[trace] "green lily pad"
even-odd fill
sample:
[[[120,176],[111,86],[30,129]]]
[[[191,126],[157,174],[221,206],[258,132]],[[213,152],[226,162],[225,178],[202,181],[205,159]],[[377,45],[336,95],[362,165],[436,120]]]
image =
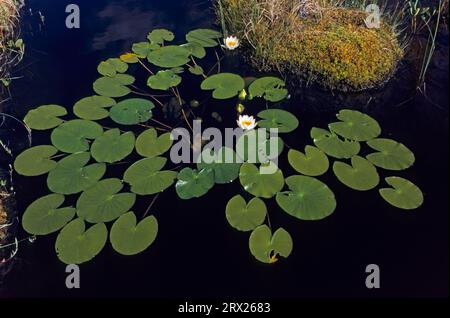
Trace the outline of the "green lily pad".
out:
[[[133,98],[119,102],[115,106],[111,108],[110,115],[111,119],[117,123],[123,125],[133,125],[146,122],[153,117],[152,110],[155,106],[151,101],[144,99],[137,98]]]
[[[189,72],[195,75],[201,76],[199,75],[204,75],[204,70],[201,66],[197,65],[193,67],[189,67]]]
[[[121,135],[119,129],[112,129],[107,131],[101,136],[97,137],[92,145],[91,152],[94,159],[98,162],[112,163],[120,161],[125,158],[133,152],[135,143],[135,137],[132,132],[128,132]]]
[[[100,74],[104,76],[110,77],[114,77],[117,73],[125,73],[128,69],[128,64],[124,62],[117,58],[112,58],[105,61],[103,61],[99,64],[97,69]]]
[[[327,185],[315,178],[304,176],[292,176],[286,179],[286,183],[290,190],[285,192],[281,192],[277,194],[276,200],[279,206],[287,213],[301,220],[313,221],[323,219],[331,215],[336,210],[336,200],[334,194]]]
[[[244,163],[241,167],[239,176],[241,184],[247,192],[257,197],[267,198],[268,199],[273,197],[277,193],[282,190],[285,183],[284,178],[282,171],[278,169],[275,173],[271,174],[261,174],[260,170],[253,164],[248,163]]]
[[[64,195],[56,194],[51,194],[41,198],[32,203],[26,210],[23,217],[22,224],[23,228],[30,234],[35,235],[47,235],[56,232],[65,226],[68,222],[72,220],[75,215],[76,211],[74,208],[70,207],[60,208],[63,203],[64,203],[65,199]]]
[[[113,77],[102,77],[96,80],[93,85],[94,91],[99,95],[107,97],[122,97],[127,95],[132,91],[126,86],[134,84],[135,78],[129,75],[125,74],[118,74]]]
[[[368,141],[378,137],[381,133],[381,129],[377,121],[368,115],[362,113],[358,111],[348,110],[341,110],[337,116],[337,118],[342,122],[337,122],[329,125],[330,131],[331,131],[345,138],[356,141]]]
[[[213,170],[210,169],[194,170],[190,168],[183,168],[178,175],[178,180],[176,184],[176,191],[178,195],[181,199],[186,200],[194,198],[198,198],[206,194],[213,187],[215,183]]]
[[[154,128],[152,128],[145,131],[138,136],[136,143],[136,150],[138,154],[144,157],[151,158],[159,156],[169,151],[172,146],[173,142],[171,138],[171,133],[165,133],[158,137],[157,132]]]
[[[165,46],[149,52],[148,57],[147,56],[149,62],[159,67],[167,68],[171,68],[180,66],[184,65],[189,62],[189,58],[190,54],[189,50],[180,46],[175,46]]]
[[[109,117],[109,111],[106,109],[111,107],[116,104],[115,100],[109,97],[101,96],[93,96],[87,97],[82,99],[75,104],[73,108],[74,114],[78,117],[82,119],[88,120],[92,120],[94,121],[103,119]]]
[[[269,137],[267,130],[262,128],[248,131],[241,135],[238,139],[236,145],[236,151],[242,161],[254,163],[263,163],[278,158],[284,148],[284,141],[279,137]]]
[[[140,42],[138,43],[134,43],[132,47],[132,51],[140,58],[146,58],[149,54],[152,51],[161,47],[158,44],[154,43],[153,44],[148,42]]]
[[[424,197],[422,192],[419,187],[414,184],[408,180],[400,177],[389,177],[384,180],[393,188],[385,188],[378,190],[383,199],[393,206],[402,209],[407,210],[411,210],[419,208],[424,202]]]
[[[288,232],[282,228],[280,228],[272,235],[270,228],[266,225],[261,225],[254,230],[250,236],[249,243],[249,248],[252,254],[258,261],[269,264],[277,262],[279,256],[286,258],[291,254],[293,247],[293,243],[292,238]]]
[[[81,192],[94,185],[102,178],[106,171],[106,165],[103,163],[97,163],[86,166],[90,159],[90,154],[87,152],[83,152],[70,155],[58,162],[56,167],[49,173],[47,181],[48,188],[54,193],[67,194],[75,194]]]
[[[158,231],[158,222],[154,216],[147,217],[137,224],[136,215],[132,212],[122,215],[113,225],[111,229],[110,238],[111,243],[115,251],[116,251],[120,254],[128,256],[138,254],[146,250],[156,239]]]
[[[237,179],[239,175],[241,164],[238,160],[236,153],[230,148],[223,147],[218,150],[217,154],[213,149],[206,149],[202,152],[201,156],[198,161],[197,166],[198,170],[209,169],[213,170],[214,174],[215,183],[220,184],[225,184],[230,183]]]
[[[182,82],[182,78],[176,74],[171,70],[167,70],[163,71],[159,71],[156,75],[149,76],[147,84],[150,88],[158,90],[167,90],[173,87],[177,86]]]
[[[380,152],[369,154],[366,158],[373,164],[378,167],[388,170],[393,170],[397,171],[404,170],[412,166],[415,161],[415,157],[413,153],[404,145],[393,140],[387,139],[375,139],[366,143],[373,149]]]
[[[263,120],[258,122],[258,127],[270,129],[273,128],[277,128],[279,133],[288,133],[294,131],[299,125],[299,121],[294,115],[287,111],[279,109],[270,109],[262,111],[257,116]]]
[[[51,137],[52,144],[61,151],[67,153],[73,153],[86,151],[90,149],[89,139],[95,139],[103,134],[103,128],[95,122],[85,120],[77,119],[66,122],[53,130]]]
[[[226,217],[230,225],[240,231],[251,231],[258,227],[265,221],[267,213],[267,208],[263,200],[259,198],[253,198],[248,204],[242,196],[237,195],[228,202],[226,209]]]
[[[87,230],[85,230],[85,223],[83,219],[79,218],[71,222],[64,227],[58,236],[56,241],[55,248],[59,259],[66,264],[81,264],[89,261],[99,254],[106,244],[108,233],[106,226],[102,223],[96,224],[91,227]]]
[[[317,147],[328,155],[335,158],[340,159],[349,159],[356,155],[360,152],[361,148],[359,142],[346,140],[343,140],[338,136],[330,131],[318,128],[312,128],[311,133],[311,137],[314,143]]]
[[[175,37],[175,35],[170,31],[166,29],[155,29],[151,32],[150,32],[147,38],[152,43],[160,44],[162,45],[166,41],[173,41]]]
[[[351,188],[355,190],[362,191],[366,191],[370,190],[374,188],[379,184],[380,180],[379,174],[374,166],[370,162],[363,158],[359,156],[354,156],[351,160],[352,166],[342,162],[335,162],[333,166],[333,170],[338,179],[344,184]]]
[[[77,202],[77,212],[78,216],[91,223],[104,223],[112,221],[129,211],[134,204],[137,196],[133,193],[119,193],[123,188],[122,182],[118,179],[106,179],[99,182],[82,193]]]
[[[57,164],[55,160],[49,159],[53,156],[59,151],[55,147],[48,145],[43,145],[41,146],[37,146],[26,150],[19,155],[16,159],[14,163],[14,167],[15,171],[21,175],[30,177],[35,176],[39,176],[47,173],[55,168]]]
[[[214,75],[207,78],[201,83],[201,90],[213,90],[213,97],[216,99],[227,99],[232,98],[238,95],[245,87],[245,83],[244,79],[240,76],[235,74],[229,73],[221,73]]]
[[[219,32],[214,30],[208,29],[195,29],[197,30],[190,31],[186,36],[186,40],[190,43],[196,43],[202,46],[203,47],[215,47],[219,45],[219,41],[218,40],[222,38],[222,34]]]
[[[291,166],[298,172],[305,175],[312,176],[319,176],[324,174],[328,171],[329,167],[329,162],[328,158],[324,152],[317,148],[312,146],[306,146],[305,153],[292,149],[288,152],[288,160]]]
[[[197,58],[201,59],[205,57],[206,56],[206,52],[205,48],[201,45],[197,43],[193,42],[192,42],[181,45],[181,47],[182,47],[188,50],[189,50],[190,54],[191,55]]]
[[[288,96],[288,91],[285,87],[285,82],[277,77],[263,77],[252,82],[252,83],[249,87],[249,92],[251,96],[257,97],[261,97],[268,101],[273,102],[278,102],[283,100]]]
[[[160,171],[165,166],[167,159],[159,157],[154,158],[149,158],[138,161],[128,168],[124,175],[124,181],[131,185],[131,191],[139,195],[149,195],[158,193],[164,191],[173,184],[177,176],[177,172],[173,171]]]
[[[31,129],[36,130],[46,130],[54,128],[58,126],[65,121],[59,118],[59,117],[67,115],[67,111],[64,107],[56,105],[44,105],[39,107],[28,112],[24,119],[25,124]]]

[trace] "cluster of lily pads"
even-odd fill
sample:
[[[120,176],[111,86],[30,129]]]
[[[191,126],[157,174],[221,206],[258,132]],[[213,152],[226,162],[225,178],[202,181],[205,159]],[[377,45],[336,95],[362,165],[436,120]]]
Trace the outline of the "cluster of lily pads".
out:
[[[273,153],[271,139],[258,136],[257,149],[247,149],[245,140],[258,130],[249,130],[238,140],[236,150],[224,147],[217,151],[204,147],[201,160],[195,166],[171,167],[165,154],[174,146],[171,136],[172,127],[154,118],[156,107],[165,107],[175,99],[189,128],[189,119],[197,118],[191,108],[199,105],[185,103],[178,88],[183,81],[183,73],[188,72],[201,77],[201,90],[212,91],[213,98],[222,100],[237,98],[243,103],[259,98],[275,103],[287,99],[288,93],[282,80],[275,77],[264,77],[248,82],[237,74],[212,72],[216,67],[206,72],[199,62],[207,53],[207,49],[218,47],[223,36],[215,30],[200,29],[189,32],[182,45],[167,45],[175,39],[173,32],[159,29],[149,33],[147,41],[134,44],[130,53],[101,62],[97,68],[101,77],[92,84],[96,95],[83,98],[72,107],[73,115],[64,107],[57,105],[44,105],[30,111],[23,120],[30,129],[38,131],[51,130],[51,144],[36,146],[25,151],[17,157],[14,166],[16,172],[27,177],[47,176],[47,187],[52,193],[33,202],[24,212],[22,224],[27,233],[38,236],[58,233],[55,245],[58,258],[66,264],[80,264],[90,260],[100,253],[109,240],[114,250],[123,255],[135,255],[147,249],[155,241],[158,231],[158,223],[150,205],[146,212],[138,214],[132,211],[138,196],[152,196],[156,200],[159,194],[174,185],[179,198],[186,200],[205,196],[216,184],[227,184],[239,179],[243,188],[252,198],[248,203],[241,194],[233,197],[226,206],[226,217],[231,226],[241,231],[252,231],[249,241],[250,252],[261,262],[274,263],[279,256],[288,257],[293,249],[292,238],[286,230],[281,227],[273,233],[264,199],[275,198],[282,210],[301,220],[319,220],[331,215],[337,206],[333,192],[317,178],[329,170],[329,156],[340,160],[351,159],[351,165],[338,160],[334,163],[333,170],[340,181],[353,189],[365,191],[375,188],[380,182],[376,167],[391,170],[403,170],[414,164],[414,155],[404,145],[388,139],[380,139],[381,129],[374,119],[357,111],[343,110],[338,115],[339,122],[330,124],[329,130],[314,128],[311,133],[315,146],[307,146],[304,153],[291,149],[288,154],[289,163],[298,174],[285,178],[280,168],[274,174],[262,174],[258,166],[265,166],[267,162],[254,163],[246,162],[252,151],[267,153],[265,158],[272,159]],[[391,188],[380,189],[380,193],[386,201],[399,208],[410,209],[419,207],[424,200],[419,188],[399,176],[385,179]],[[279,133],[293,133],[299,125],[298,118],[283,109],[269,108],[258,114],[260,128],[277,128]],[[128,74],[139,68],[148,72],[147,88],[143,89],[136,86],[134,77]],[[118,166],[126,167],[122,178],[107,177],[109,169]],[[376,151],[365,158],[359,156],[362,141]],[[282,153],[285,146],[281,137],[277,137],[276,157]],[[226,161],[230,156],[243,158],[244,163]]]

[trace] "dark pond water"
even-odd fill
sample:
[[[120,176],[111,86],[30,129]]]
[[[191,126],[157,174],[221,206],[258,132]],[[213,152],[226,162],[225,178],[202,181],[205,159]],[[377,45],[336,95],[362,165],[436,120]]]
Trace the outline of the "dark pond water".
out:
[[[229,199],[240,191],[237,185],[217,186],[204,198],[188,201],[179,200],[172,189],[161,195],[153,210],[160,224],[160,231],[156,243],[142,255],[131,257],[120,257],[108,247],[93,261],[81,267],[82,288],[76,291],[65,289],[65,266],[57,260],[54,249],[54,237],[39,238],[34,244],[22,243],[13,270],[0,290],[1,296],[58,296],[201,297],[225,296],[294,297],[369,297],[448,296],[448,192],[448,34],[441,41],[428,88],[428,99],[415,93],[412,76],[407,67],[401,67],[396,79],[379,91],[347,96],[332,95],[313,88],[298,90],[296,96],[284,107],[297,114],[301,122],[300,130],[285,140],[290,145],[301,149],[310,142],[309,131],[313,126],[326,127],[339,108],[350,107],[359,108],[375,117],[383,127],[383,136],[403,142],[414,151],[417,161],[413,169],[396,174],[412,180],[421,187],[425,195],[425,204],[419,209],[408,213],[386,205],[375,190],[364,193],[350,191],[329,173],[321,178],[335,191],[339,209],[330,217],[317,223],[301,222],[287,215],[270,201],[269,206],[272,226],[286,228],[293,237],[295,245],[293,255],[274,266],[263,265],[255,261],[248,251],[248,234],[235,232],[226,222],[224,208]],[[181,38],[188,30],[199,27],[211,27],[214,22],[210,1],[190,0],[143,1],[133,0],[78,0],[82,15],[81,30],[65,29],[65,6],[73,1],[30,0],[28,4],[30,11],[25,15],[23,29],[28,55],[20,71],[25,77],[15,83],[9,112],[21,118],[29,109],[42,104],[59,104],[71,107],[78,99],[92,94],[92,82],[97,78],[96,67],[100,61],[128,50],[131,43],[145,39],[147,32],[156,27],[170,28]],[[18,209],[22,211],[37,198],[46,194],[45,178],[28,179],[16,177]],[[365,269],[368,264],[378,264],[381,270],[381,290],[368,290],[365,286]],[[209,106],[227,119],[231,105],[220,103]],[[199,83],[189,83],[182,88],[194,97]],[[48,135],[37,134],[33,136],[34,145],[48,142]],[[229,58],[223,67],[236,70],[237,56]],[[151,198],[139,200],[136,212],[144,211]],[[39,11],[46,17],[43,26],[38,16]],[[240,69],[240,73],[252,74],[250,70]],[[26,237],[21,231],[18,237]]]

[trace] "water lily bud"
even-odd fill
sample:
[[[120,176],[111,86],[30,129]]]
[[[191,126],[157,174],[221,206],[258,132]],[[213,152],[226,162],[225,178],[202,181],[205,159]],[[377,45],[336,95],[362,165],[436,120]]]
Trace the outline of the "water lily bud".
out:
[[[239,96],[239,100],[244,101],[246,99],[247,95],[247,93],[245,89],[244,89],[240,92]]]
[[[237,112],[240,114],[242,114],[245,110],[245,106],[243,104],[239,103],[238,104],[236,107]]]
[[[190,106],[194,108],[195,108],[199,107],[200,103],[196,100],[192,100],[190,103]]]

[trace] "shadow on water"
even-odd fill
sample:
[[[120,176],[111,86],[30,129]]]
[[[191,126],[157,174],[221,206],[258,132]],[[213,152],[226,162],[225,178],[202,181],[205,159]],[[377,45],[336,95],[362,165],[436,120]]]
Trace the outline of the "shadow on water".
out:
[[[314,87],[298,89],[290,101],[282,106],[296,114],[302,123],[300,129],[286,138],[286,143],[299,149],[310,143],[309,132],[312,127],[324,127],[333,120],[337,110],[344,107],[359,109],[375,117],[383,127],[383,136],[403,142],[414,151],[417,161],[413,168],[397,175],[414,180],[422,189],[426,198],[424,206],[414,212],[404,212],[388,206],[375,191],[359,193],[348,190],[329,173],[322,178],[335,192],[339,207],[332,216],[320,222],[301,222],[283,213],[271,200],[268,204],[272,224],[276,227],[284,227],[293,235],[295,247],[290,258],[272,266],[257,263],[248,251],[248,234],[239,233],[228,227],[223,209],[230,198],[242,190],[235,184],[215,187],[206,197],[185,202],[177,198],[173,188],[162,194],[153,209],[161,228],[156,242],[146,253],[133,257],[120,257],[108,247],[93,261],[81,267],[82,289],[75,291],[65,289],[65,266],[57,260],[54,249],[55,236],[39,238],[34,244],[22,244],[14,270],[3,289],[4,296],[115,296],[156,297],[259,296],[263,297],[302,296],[310,297],[327,296],[375,296],[448,296],[448,89],[448,35],[442,40],[431,75],[428,98],[416,93],[408,66],[400,68],[397,77],[381,90],[359,94],[328,93]],[[92,95],[91,83],[97,78],[96,67],[100,60],[126,52],[132,43],[144,39],[149,30],[156,27],[171,28],[180,39],[190,29],[211,26],[214,22],[210,1],[136,1],[79,0],[83,24],[80,30],[67,30],[64,25],[66,1],[33,0],[28,2],[33,14],[27,13],[24,23],[25,37],[29,52],[23,71],[25,77],[14,86],[14,100],[9,112],[21,118],[29,109],[42,104],[60,104],[69,107],[82,97]],[[18,210],[22,211],[37,198],[46,194],[45,178],[28,179],[16,177]],[[365,267],[374,263],[380,266],[382,274],[382,288],[376,291],[365,289]],[[210,104],[208,111],[218,111],[227,123],[234,123],[234,106],[225,102]],[[241,66],[238,56],[230,56],[222,67],[252,77],[253,72]],[[191,98],[197,97],[198,82],[188,81],[182,89]],[[33,134],[34,145],[48,142],[48,134]],[[139,199],[135,212],[145,211],[151,198]],[[46,17],[43,27],[37,15],[38,10]],[[256,114],[259,106],[249,106],[247,112]],[[294,174],[283,161],[286,174]],[[122,171],[114,171],[119,177]]]

